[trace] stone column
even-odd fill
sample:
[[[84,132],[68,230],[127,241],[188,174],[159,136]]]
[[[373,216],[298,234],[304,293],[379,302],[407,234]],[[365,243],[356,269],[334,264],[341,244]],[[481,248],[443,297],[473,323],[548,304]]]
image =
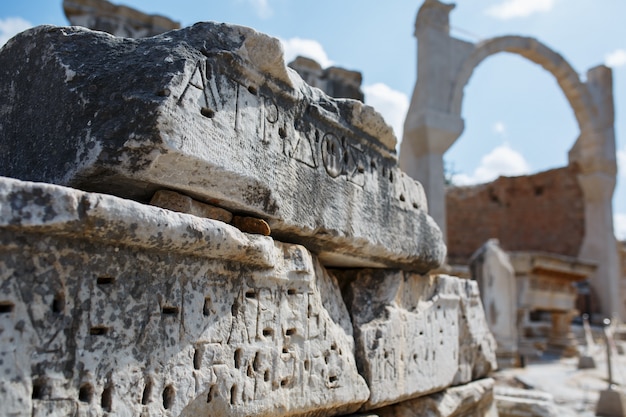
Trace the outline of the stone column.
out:
[[[616,182],[617,169],[614,124],[614,106],[612,72],[610,68],[602,65],[588,70],[586,85],[590,92],[596,107],[596,114],[587,127],[581,126],[581,135],[569,153],[569,160],[578,164],[582,170],[578,178],[584,194],[585,204],[585,237],[579,253],[579,257],[597,262],[598,267],[590,282],[600,301],[600,312],[606,317],[618,316],[625,320],[626,312],[620,304],[619,261],[613,227],[613,219],[612,200]]]
[[[578,178],[584,194],[585,204],[585,237],[579,255],[582,259],[594,259],[599,265],[589,282],[601,301],[599,308],[601,313],[606,317],[620,314],[623,319],[624,313],[620,311],[619,282],[619,262],[613,226],[612,198],[616,181],[614,176],[601,172],[582,173]]]
[[[474,49],[473,44],[450,37],[449,14],[455,5],[443,3],[437,0],[426,0],[420,8],[415,23],[415,32],[418,42],[417,80],[405,122],[403,139],[400,150],[400,166],[407,174],[421,182],[424,187],[429,206],[429,212],[441,229],[446,240],[445,189],[443,155],[463,132],[464,124],[460,114],[455,114],[450,107],[450,100],[457,75],[462,63]]]
[[[404,138],[401,145],[400,158],[400,166],[408,175],[417,180],[423,185],[427,197],[429,213],[441,229],[443,236],[447,241],[446,226],[445,177],[443,155],[458,138],[463,131],[464,123],[461,117],[433,111],[426,111],[418,114],[411,118],[407,117],[405,124]]]

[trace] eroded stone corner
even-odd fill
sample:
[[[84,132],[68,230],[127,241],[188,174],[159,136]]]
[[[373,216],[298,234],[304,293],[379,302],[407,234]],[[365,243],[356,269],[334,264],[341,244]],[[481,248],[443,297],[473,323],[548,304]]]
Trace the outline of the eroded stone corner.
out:
[[[357,366],[367,382],[371,392],[370,398],[362,409],[369,410],[421,396],[444,389],[452,385],[464,384],[486,376],[495,366],[495,343],[486,325],[476,283],[445,275],[425,276],[400,271],[380,270],[355,270],[351,271],[333,271],[341,283],[346,302],[352,318],[356,349]]]

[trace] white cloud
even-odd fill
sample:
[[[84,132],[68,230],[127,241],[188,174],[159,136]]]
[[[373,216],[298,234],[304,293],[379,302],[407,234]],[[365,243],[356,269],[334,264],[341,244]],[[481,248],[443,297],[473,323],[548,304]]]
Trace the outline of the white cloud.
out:
[[[486,14],[500,20],[506,20],[516,18],[521,18],[531,16],[532,14],[549,12],[554,6],[556,0],[506,0],[490,7],[485,12]]]
[[[380,83],[364,86],[363,90],[365,97],[365,102],[376,109],[383,117],[387,123],[391,125],[399,142],[402,138],[404,121],[409,105],[409,100],[405,93],[391,89],[387,84]]]
[[[0,19],[0,46],[4,45],[8,40],[18,33],[23,31],[33,26],[31,23],[22,18],[18,17],[9,17],[4,19]]]
[[[492,181],[499,176],[512,176],[525,175],[531,172],[531,167],[522,155],[513,149],[506,143],[495,148],[486,155],[482,157],[479,165],[471,175],[463,174],[454,174],[452,177],[452,183],[456,185],[470,185]]]
[[[493,132],[501,136],[505,137],[507,132],[506,126],[503,122],[499,121],[495,123],[494,124],[492,128]]]
[[[314,40],[298,38],[297,37],[286,40],[281,39],[281,43],[283,44],[285,60],[288,64],[298,56],[304,56],[315,60],[324,68],[331,66],[333,63],[328,57],[324,49],[320,43]]]
[[[269,0],[248,0],[248,2],[256,11],[258,16],[262,19],[267,19],[273,15],[273,11],[269,4]]]
[[[616,238],[621,241],[626,240],[626,213],[615,213],[613,218],[614,222],[614,230]]]
[[[605,62],[606,66],[615,68],[625,66],[626,64],[626,50],[622,49],[617,49],[612,52],[605,55]]]

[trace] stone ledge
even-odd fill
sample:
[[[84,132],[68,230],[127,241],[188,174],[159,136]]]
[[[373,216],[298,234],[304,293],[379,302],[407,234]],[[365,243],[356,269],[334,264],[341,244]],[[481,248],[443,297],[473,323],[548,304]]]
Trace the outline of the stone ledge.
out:
[[[145,201],[158,189],[171,189],[230,211],[267,220],[276,239],[303,244],[318,255],[325,266],[390,267],[425,272],[442,264],[446,250],[440,230],[429,216],[423,187],[398,169],[393,131],[374,109],[355,100],[333,99],[305,84],[293,70],[286,68],[279,41],[248,28],[202,22],[191,27],[141,40],[119,38],[75,27],[36,27],[11,39],[0,52],[0,76],[13,82],[0,85],[0,104],[5,122],[0,140],[0,175],[57,184]]]

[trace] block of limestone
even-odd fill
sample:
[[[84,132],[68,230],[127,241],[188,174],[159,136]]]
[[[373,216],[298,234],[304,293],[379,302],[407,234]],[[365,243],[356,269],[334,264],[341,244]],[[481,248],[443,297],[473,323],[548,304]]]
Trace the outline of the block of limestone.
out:
[[[449,417],[498,417],[498,412],[494,398],[494,380],[490,378],[485,378],[465,384],[448,388],[432,394],[385,407],[374,411],[377,417],[421,417],[426,416]]]
[[[424,272],[441,265],[446,251],[440,230],[428,215],[423,187],[399,170],[395,150],[396,140],[392,130],[374,109],[355,100],[331,98],[304,83],[297,73],[285,66],[280,41],[247,28],[216,23],[199,23],[194,26],[146,39],[119,38],[82,28],[42,26],[26,31],[9,41],[0,52],[0,175],[32,181],[48,182],[147,202],[158,189],[170,189],[234,213],[266,219],[276,239],[304,244],[327,266],[390,267]]]
[[[495,352],[496,343],[487,325],[476,282],[445,275],[422,276],[418,274],[399,271],[366,269],[362,270],[334,272],[341,283],[354,328],[357,365],[361,374],[367,381],[372,395],[362,409],[369,410],[439,391],[453,385],[463,384],[485,377],[497,367]]]
[[[84,192],[60,186],[0,178],[0,406],[2,415],[231,416],[298,416],[343,414],[356,411],[369,397],[368,387],[356,368],[350,319],[336,281],[303,246],[279,243],[269,237],[245,234],[222,222],[175,212],[111,196]]]

